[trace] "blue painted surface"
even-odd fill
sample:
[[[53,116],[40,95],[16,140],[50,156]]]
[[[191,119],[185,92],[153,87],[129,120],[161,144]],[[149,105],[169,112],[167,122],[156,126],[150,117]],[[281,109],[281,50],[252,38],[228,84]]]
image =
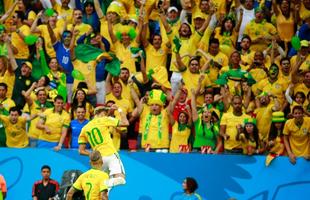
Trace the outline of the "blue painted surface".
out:
[[[265,156],[253,156],[215,155],[139,153],[120,152],[125,167],[127,179],[127,185],[116,187],[110,192],[110,199],[147,200],[169,200],[180,193],[182,189],[182,181],[187,176],[192,176],[198,181],[199,185],[198,193],[205,199],[210,200],[217,200],[226,199],[233,197],[238,199],[269,200],[296,199],[302,200],[309,199],[310,193],[310,162],[299,157],[295,166],[291,165],[286,157],[277,158],[268,168],[264,166]],[[77,151],[69,150],[56,151],[45,149],[8,149],[4,148],[0,150],[0,173],[4,175],[7,181],[8,189],[8,200],[14,200],[19,199],[30,200],[32,185],[35,181],[41,178],[40,169],[42,165],[47,164],[52,167],[52,178],[60,182],[63,171],[71,169],[77,169],[85,171],[89,168],[88,158],[84,156],[80,156]]]

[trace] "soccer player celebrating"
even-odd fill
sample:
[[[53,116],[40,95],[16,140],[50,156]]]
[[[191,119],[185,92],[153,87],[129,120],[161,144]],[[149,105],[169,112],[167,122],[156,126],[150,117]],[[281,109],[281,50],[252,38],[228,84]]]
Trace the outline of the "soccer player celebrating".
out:
[[[110,178],[106,183],[109,188],[118,185],[125,184],[125,173],[123,165],[117,152],[114,147],[113,142],[110,135],[110,129],[118,127],[125,127],[129,125],[129,123],[124,112],[120,109],[114,104],[109,108],[101,106],[95,109],[95,118],[86,125],[82,130],[78,140],[79,146],[79,153],[83,155],[90,155],[90,152],[86,150],[86,144],[90,143],[91,148],[100,152],[102,156],[103,161],[103,165],[102,170],[107,172],[109,172]],[[108,116],[109,109],[118,110],[121,116],[120,120],[112,117]]]

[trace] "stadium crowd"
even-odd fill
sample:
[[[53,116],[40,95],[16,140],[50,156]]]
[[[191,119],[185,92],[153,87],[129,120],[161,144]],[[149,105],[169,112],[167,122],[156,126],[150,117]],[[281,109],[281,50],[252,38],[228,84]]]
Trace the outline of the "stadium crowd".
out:
[[[198,152],[209,154],[227,153],[252,155],[257,154],[267,155],[266,166],[277,156],[287,155],[292,163],[296,163],[296,157],[310,158],[310,97],[309,93],[310,85],[310,0],[123,0],[77,0],[73,1],[65,0],[7,0],[1,2],[2,15],[0,19],[0,146],[19,148],[29,147],[62,149],[60,148],[77,148],[88,140],[89,145],[83,145],[83,149],[96,146],[106,140],[95,126],[80,137],[81,130],[98,113],[117,119],[122,126],[111,120],[104,121],[111,136],[115,149],[122,149],[177,153]]]

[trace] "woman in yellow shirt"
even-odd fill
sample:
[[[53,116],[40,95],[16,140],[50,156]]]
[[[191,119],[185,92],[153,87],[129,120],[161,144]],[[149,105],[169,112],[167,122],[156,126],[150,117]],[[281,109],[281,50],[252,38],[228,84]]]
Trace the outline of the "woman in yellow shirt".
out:
[[[66,86],[66,76],[64,72],[61,72],[61,67],[60,67],[58,62],[56,58],[57,57],[52,57],[54,58],[51,58],[48,65],[50,69],[49,73],[47,75],[50,80],[50,81],[54,81],[58,84],[60,84]]]
[[[191,132],[191,123],[192,125],[191,112],[189,106],[186,106],[186,110],[182,111],[179,112],[178,116],[177,121],[175,120],[173,115],[175,106],[178,101],[179,101],[181,90],[179,89],[176,94],[175,97],[168,107],[170,125],[172,126],[172,138],[170,144],[170,153],[186,152],[190,151],[189,150],[188,140]]]
[[[34,21],[36,17],[36,14],[31,8],[30,2],[32,1],[18,1],[17,7],[18,5],[18,10],[24,12],[22,13],[26,13],[25,14],[26,19],[22,21],[24,22],[23,23],[29,26],[30,28],[31,26]]]
[[[237,140],[239,140],[242,142],[243,154],[248,155],[258,154],[263,151],[262,145],[260,140],[259,138],[258,129],[256,125],[256,119],[248,118],[244,120],[244,127],[238,126],[237,125],[238,132],[237,136]]]
[[[221,51],[227,55],[229,57],[231,52],[232,52],[235,50],[238,34],[240,27],[242,21],[243,11],[244,10],[240,9],[240,20],[236,23],[235,19],[230,15],[226,16],[223,21],[221,27],[217,27],[214,32],[215,35],[213,36],[216,38],[220,41],[220,47]],[[224,44],[225,45],[229,46],[225,48]],[[229,48],[229,51],[226,51],[227,48]]]
[[[276,18],[276,27],[278,31],[280,39],[284,42],[285,42],[285,47],[287,51],[288,44],[293,36],[295,32],[294,26],[295,24],[295,20],[294,15],[290,8],[290,1],[286,0],[282,0],[279,6],[277,4],[276,0],[273,0],[272,2],[273,10],[275,14]]]

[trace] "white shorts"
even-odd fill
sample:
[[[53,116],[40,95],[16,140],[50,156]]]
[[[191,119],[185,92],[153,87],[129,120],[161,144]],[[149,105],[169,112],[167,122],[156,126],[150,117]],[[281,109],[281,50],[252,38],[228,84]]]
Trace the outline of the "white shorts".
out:
[[[105,92],[106,94],[105,85],[105,81],[100,81],[102,82],[96,82],[96,86],[97,94],[96,93],[97,104],[102,105],[105,103],[105,94],[106,96]]]
[[[109,174],[111,176],[117,174],[124,174],[125,176],[125,172],[123,164],[118,154],[112,154],[114,155],[106,156],[102,157],[103,161],[103,163],[102,170]]]

